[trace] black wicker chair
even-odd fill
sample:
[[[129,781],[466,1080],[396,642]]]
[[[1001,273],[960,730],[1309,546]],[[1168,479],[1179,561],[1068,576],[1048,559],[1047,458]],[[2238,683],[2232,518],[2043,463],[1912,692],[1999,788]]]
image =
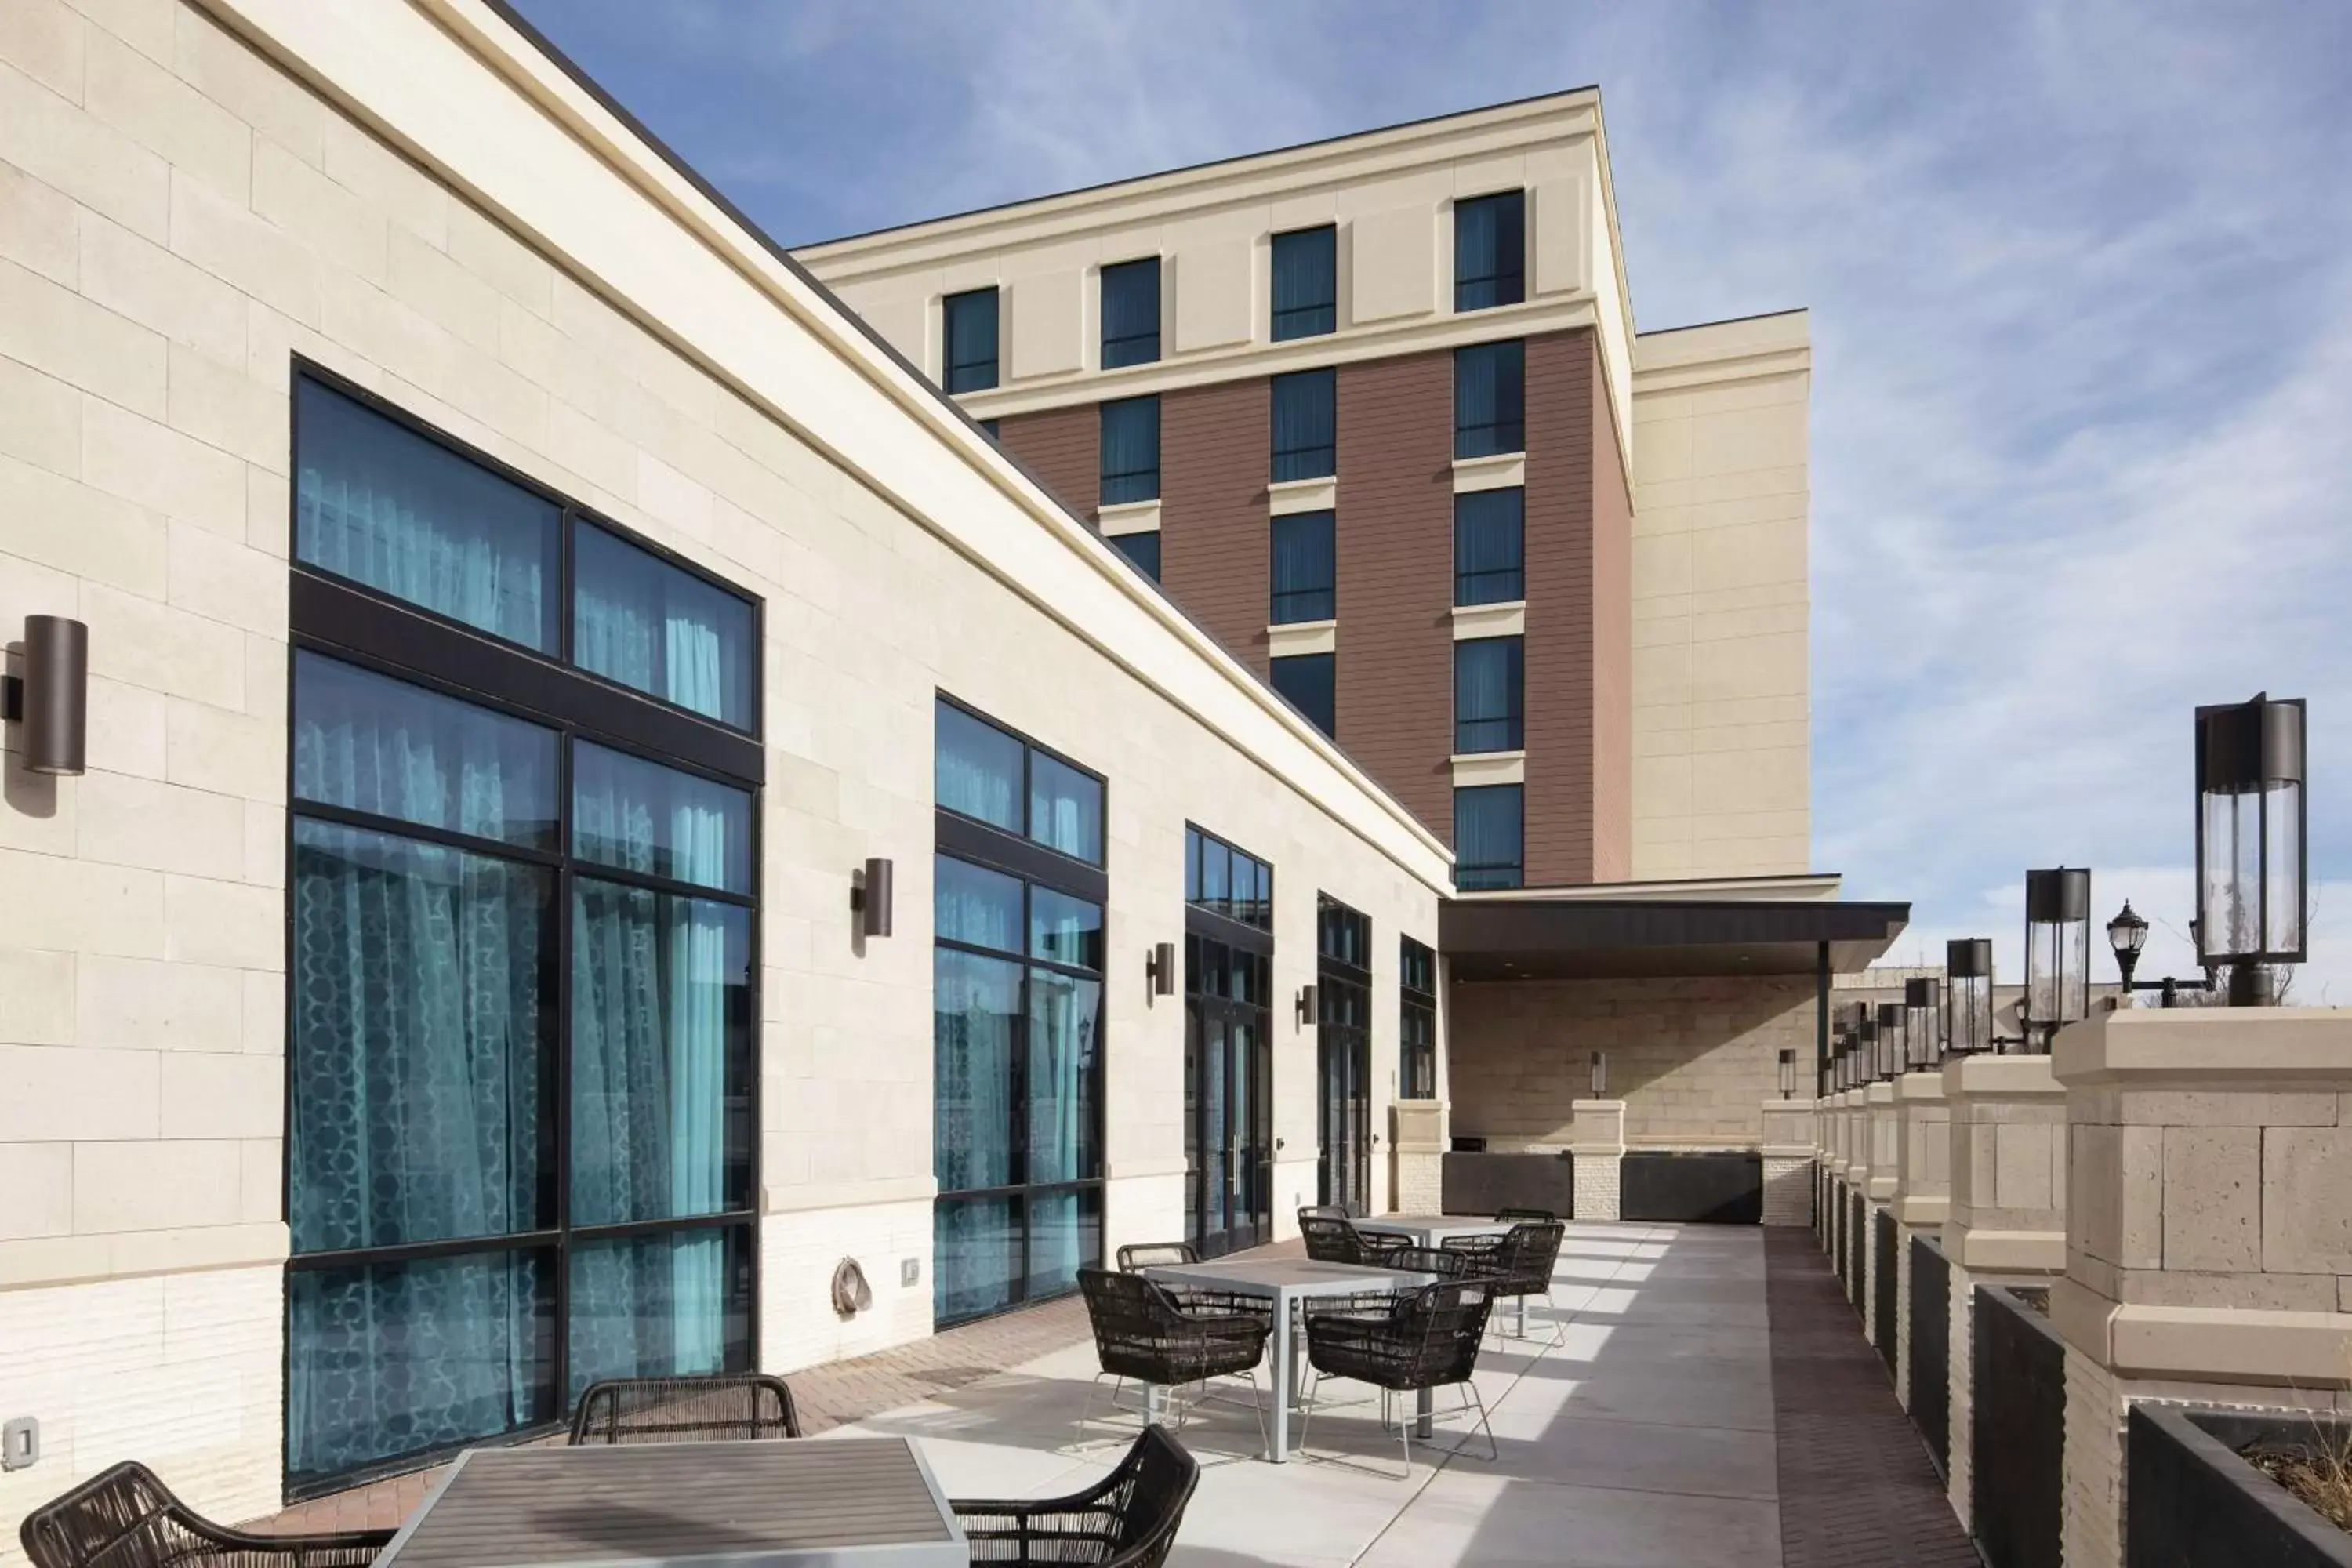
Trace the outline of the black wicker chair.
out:
[[[1526,1338],[1527,1299],[1540,1296],[1549,1304],[1553,1273],[1564,1236],[1564,1226],[1557,1220],[1518,1223],[1501,1237],[1479,1236],[1446,1237],[1444,1249],[1461,1254],[1468,1263],[1468,1278],[1485,1281],[1498,1300],[1514,1300],[1517,1304],[1517,1337]],[[1555,1344],[1565,1339],[1558,1319],[1552,1323]]]
[[[367,1568],[396,1532],[391,1530],[311,1535],[259,1535],[215,1524],[189,1510],[144,1465],[125,1461],[105,1470],[25,1517],[19,1539],[35,1568]]]
[[[1333,1377],[1359,1380],[1381,1390],[1382,1429],[1391,1426],[1392,1396],[1453,1385],[1465,1391],[1458,1415],[1475,1411],[1478,1426],[1486,1433],[1490,1459],[1499,1457],[1482,1398],[1472,1378],[1494,1296],[1480,1281],[1438,1283],[1394,1299],[1387,1312],[1315,1313],[1305,1321],[1308,1362],[1314,1373],[1299,1440],[1304,1449],[1323,1378]],[[1402,1444],[1406,1478],[1411,1474],[1410,1445],[1419,1412],[1407,1409],[1393,1423]]]
[[[1498,1223],[1531,1222],[1547,1223],[1559,1221],[1562,1216],[1552,1211],[1541,1208],[1504,1206],[1498,1209],[1495,1217]]]
[[[1391,1253],[1410,1244],[1410,1237],[1362,1232],[1346,1215],[1303,1208],[1299,1214],[1299,1223],[1307,1257],[1312,1260],[1356,1265],[1380,1265],[1387,1263]]]
[[[1207,1397],[1207,1382],[1217,1377],[1248,1375],[1251,1385],[1251,1405],[1265,1430],[1255,1370],[1263,1359],[1272,1322],[1266,1303],[1255,1299],[1207,1290],[1185,1291],[1181,1297],[1139,1275],[1082,1268],[1078,1272],[1100,1364],[1076,1425],[1082,1441],[1102,1376],[1138,1382],[1146,1387],[1146,1426],[1150,1425],[1150,1390],[1201,1385],[1195,1404]],[[1180,1426],[1190,1418],[1191,1405],[1179,1400],[1175,1414]],[[1111,1402],[1118,1408],[1118,1389],[1115,1383]]]
[[[777,1376],[747,1373],[698,1377],[600,1381],[583,1392],[570,1434],[570,1444],[600,1446],[798,1437],[802,1436],[790,1388]]]
[[[1053,1500],[950,1500],[975,1563],[1047,1564],[1096,1564],[1105,1568],[1156,1568],[1167,1559],[1199,1476],[1198,1463],[1165,1429],[1147,1426],[1109,1477],[1085,1492]]]
[[[1116,1258],[1118,1271],[1131,1273],[1149,1268],[1195,1264],[1200,1261],[1196,1248],[1188,1242],[1127,1244],[1118,1247]]]
[[[1243,1296],[1209,1289],[1194,1289],[1162,1285],[1185,1310],[1201,1310],[1213,1314],[1237,1312],[1263,1317],[1271,1331],[1274,1303],[1267,1299]],[[1115,1258],[1120,1273],[1139,1273],[1149,1268],[1194,1264],[1200,1261],[1195,1247],[1188,1243],[1129,1244],[1119,1247]]]

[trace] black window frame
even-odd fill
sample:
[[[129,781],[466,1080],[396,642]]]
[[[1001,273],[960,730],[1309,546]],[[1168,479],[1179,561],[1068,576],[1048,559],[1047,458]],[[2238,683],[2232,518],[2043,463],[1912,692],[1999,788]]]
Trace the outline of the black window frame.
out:
[[[1109,370],[1158,362],[1161,357],[1161,333],[1164,305],[1162,258],[1155,255],[1102,266],[1098,273],[1099,369]],[[1140,287],[1140,280],[1148,277],[1150,303],[1149,331],[1134,331],[1115,337],[1111,335],[1112,297],[1115,277],[1118,287]]]
[[[288,872],[282,914],[285,1132],[279,1156],[280,1213],[294,1213],[298,937],[296,826],[305,820],[549,869],[553,878],[546,978],[552,997],[553,1225],[527,1232],[289,1254],[279,1307],[286,1361],[293,1354],[291,1274],[469,1256],[540,1251],[552,1256],[554,1418],[453,1445],[425,1447],[332,1473],[292,1474],[291,1378],[281,1378],[279,1471],[288,1500],[301,1501],[437,1462],[466,1447],[525,1444],[567,1427],[571,1405],[571,1267],[574,1247],[638,1237],[705,1230],[739,1232],[747,1268],[745,1371],[761,1364],[762,1141],[761,1133],[763,953],[763,601],[299,353],[291,357],[289,379],[290,449],[300,461],[300,384],[314,382],[554,505],[562,538],[559,656],[551,656],[289,556],[289,636],[282,721],[289,734],[281,846]],[[746,910],[748,984],[740,997],[751,1034],[742,1099],[749,1118],[747,1206],[692,1216],[579,1226],[572,1224],[573,889],[583,879],[727,905]],[[557,738],[553,847],[529,847],[301,798],[296,789],[297,680],[303,655],[320,657],[554,732]],[[572,665],[572,542],[577,518],[751,605],[753,639],[751,729],[746,731]],[[749,890],[740,893],[589,860],[574,847],[574,757],[584,742],[741,791],[749,796]],[[288,487],[289,540],[299,508],[299,485]]]
[[[1456,639],[1454,644],[1454,755],[1517,752],[1525,750],[1525,637],[1520,633],[1496,637]],[[1502,657],[1510,674],[1506,710],[1499,713],[1465,713],[1462,689],[1465,653],[1473,657]]]
[[[1457,314],[1502,308],[1524,302],[1526,296],[1526,192],[1523,187],[1458,199],[1454,205],[1454,310]],[[1497,212],[1500,233],[1492,272],[1464,272],[1464,236],[1462,219],[1465,209]],[[1493,298],[1479,299],[1480,293],[1491,290]],[[1515,246],[1505,237],[1516,237]]]
[[[961,291],[942,297],[941,388],[951,395],[992,390],[1002,384],[1003,326],[1001,288],[997,284]],[[986,380],[961,380],[961,372],[967,367],[954,361],[955,319],[959,307],[966,307],[983,297],[988,300],[993,352],[989,359],[966,362],[971,370],[985,364]]]
[[[1273,375],[1268,379],[1269,479],[1273,484],[1336,477],[1336,370],[1329,366]],[[1285,448],[1281,444],[1283,425],[1282,405],[1286,395],[1315,395],[1318,391],[1328,412],[1325,423],[1332,434],[1329,443]]]
[[[1407,934],[1400,937],[1400,1076],[1399,1099],[1429,1101],[1437,1098],[1435,1026],[1437,1002],[1434,950]]]
[[[1275,657],[1269,660],[1269,683],[1280,697],[1329,739],[1336,741],[1337,692],[1335,651]],[[1331,711],[1328,716],[1320,715],[1297,700],[1285,686],[1282,677],[1285,668],[1295,670],[1316,660],[1329,670],[1328,687],[1331,692]]]
[[[1160,401],[1157,394],[1108,400],[1097,405],[1098,437],[1098,506],[1138,504],[1160,499],[1161,471],[1161,438]],[[1115,474],[1109,468],[1109,427],[1113,411],[1146,407],[1150,408],[1151,461],[1149,468],[1124,469]],[[1149,475],[1149,494],[1113,493],[1115,486],[1139,479]]]
[[[1459,346],[1454,353],[1454,457],[1457,461],[1524,453],[1526,447],[1525,340],[1514,338]],[[1498,416],[1488,421],[1465,423],[1463,398],[1465,360],[1486,355],[1503,356],[1507,352],[1517,360],[1517,418]],[[1480,431],[1489,433],[1484,440],[1479,437]]]
[[[1339,1204],[1358,1216],[1368,1211],[1370,1185],[1371,1117],[1370,1043],[1372,1029],[1372,923],[1369,916],[1324,891],[1318,890],[1316,1019],[1318,1057],[1317,1120],[1322,1152],[1318,1163],[1318,1203]],[[1346,1127],[1332,1119],[1330,1091],[1336,1068],[1343,1094],[1361,1109],[1343,1162],[1335,1165],[1334,1152]],[[1335,1191],[1335,1174],[1346,1176],[1348,1191]]]
[[[1524,603],[1526,596],[1526,556],[1525,489],[1520,485],[1457,491],[1454,497],[1455,558],[1454,605],[1459,607]],[[1507,568],[1465,569],[1462,563],[1463,521],[1465,510],[1475,510],[1492,503],[1492,499],[1506,496],[1515,499],[1518,551],[1515,564]],[[1494,588],[1506,588],[1507,592],[1489,593]]]
[[[1330,334],[1337,331],[1337,286],[1336,225],[1328,224],[1273,234],[1270,251],[1269,340],[1276,342]],[[1328,292],[1323,298],[1284,304],[1277,290],[1282,275],[1281,258],[1286,247],[1318,243],[1327,266],[1321,269],[1328,281]]]
[[[1336,620],[1336,512],[1328,508],[1313,510],[1275,514],[1268,521],[1268,626],[1287,626]],[[1319,529],[1322,542],[1321,562],[1325,569],[1320,582],[1286,587],[1277,569],[1282,538],[1289,532]]]
[[[1274,873],[1272,863],[1250,852],[1220,835],[1189,821],[1186,825],[1186,865],[1185,897],[1188,914],[1201,913],[1217,922],[1211,931],[1226,940],[1248,946],[1247,940],[1223,929],[1229,926],[1265,935],[1270,944],[1273,928]],[[1253,892],[1253,914],[1235,914],[1230,896],[1223,908],[1200,894],[1202,857],[1213,843],[1230,858],[1237,855],[1266,874],[1268,893],[1263,909],[1259,910]]]

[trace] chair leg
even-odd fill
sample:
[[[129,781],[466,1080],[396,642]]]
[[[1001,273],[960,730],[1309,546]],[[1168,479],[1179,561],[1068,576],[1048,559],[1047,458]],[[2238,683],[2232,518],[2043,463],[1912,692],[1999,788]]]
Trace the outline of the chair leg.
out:
[[[1466,1391],[1470,1400],[1475,1400],[1480,1428],[1485,1431],[1489,1447],[1489,1463],[1499,1459],[1499,1448],[1491,1428],[1482,1394],[1473,1381],[1465,1379],[1462,1385]]]
[[[1092,1405],[1099,1392],[1103,1378],[1108,1374],[1098,1370],[1091,1381],[1076,1426],[1074,1446],[1083,1446],[1086,1441],[1087,1428],[1090,1419]],[[1113,1376],[1112,1407],[1116,1410],[1118,1387],[1123,1380]]]
[[[1321,1379],[1320,1370],[1310,1367],[1307,1384],[1305,1405],[1301,1416],[1297,1437],[1297,1446],[1302,1454],[1307,1447],[1308,1431],[1316,1406],[1316,1399]],[[1284,1391],[1277,1391],[1277,1397],[1286,1396]]]

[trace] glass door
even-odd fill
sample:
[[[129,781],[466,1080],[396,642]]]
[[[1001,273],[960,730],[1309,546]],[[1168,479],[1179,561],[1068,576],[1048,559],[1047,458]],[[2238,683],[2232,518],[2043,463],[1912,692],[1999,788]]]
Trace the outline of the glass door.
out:
[[[1318,1203],[1339,1206],[1354,1216],[1370,1213],[1371,1112],[1370,1077],[1370,922],[1366,916],[1323,894],[1318,896]]]
[[[1189,939],[1185,1118],[1188,1237],[1205,1258],[1256,1245],[1270,1236],[1271,1174],[1270,1061],[1264,1048],[1265,1009],[1261,1004],[1267,964],[1265,955],[1239,951],[1198,935]]]

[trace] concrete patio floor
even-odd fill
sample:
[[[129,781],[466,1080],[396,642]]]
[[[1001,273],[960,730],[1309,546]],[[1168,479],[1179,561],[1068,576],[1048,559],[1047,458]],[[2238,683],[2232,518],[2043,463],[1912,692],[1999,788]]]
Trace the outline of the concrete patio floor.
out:
[[[1764,1233],[1750,1228],[1570,1225],[1556,1273],[1555,1309],[1531,1308],[1528,1342],[1489,1342],[1477,1376],[1500,1455],[1490,1462],[1477,1436],[1454,1458],[1439,1451],[1466,1430],[1462,1421],[1440,1421],[1435,1444],[1416,1447],[1408,1478],[1394,1438],[1377,1433],[1375,1403],[1317,1411],[1305,1456],[1279,1468],[1261,1460],[1257,1421],[1247,1408],[1207,1407],[1180,1434],[1203,1467],[1173,1561],[1187,1564],[1565,1564],[1634,1568],[1782,1563]],[[1074,1428],[1097,1363],[1089,1342],[1055,1351],[953,1392],[839,1426],[825,1436],[885,1433],[917,1436],[951,1497],[1034,1497],[1076,1491],[1118,1459],[1134,1428],[1096,1417],[1082,1446]],[[1362,1400],[1369,1389],[1327,1383],[1328,1398]]]

